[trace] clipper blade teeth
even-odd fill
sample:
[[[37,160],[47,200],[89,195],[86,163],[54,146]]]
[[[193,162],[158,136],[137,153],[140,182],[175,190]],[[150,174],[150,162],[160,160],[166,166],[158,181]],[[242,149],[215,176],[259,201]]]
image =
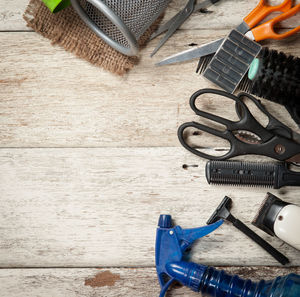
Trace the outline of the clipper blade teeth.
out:
[[[206,176],[208,183],[215,184],[232,185],[236,186],[241,185],[253,186],[274,187],[277,167],[277,164],[273,163],[246,162],[234,161],[208,161],[206,167]]]

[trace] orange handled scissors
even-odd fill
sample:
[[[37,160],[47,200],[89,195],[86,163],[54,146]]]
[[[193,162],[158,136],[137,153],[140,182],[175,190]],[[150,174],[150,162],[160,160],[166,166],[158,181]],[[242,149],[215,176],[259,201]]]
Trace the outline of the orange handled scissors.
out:
[[[274,26],[278,23],[293,16],[299,12],[300,10],[300,4],[299,4],[291,8],[288,8],[285,12],[270,20],[254,28],[246,33],[246,36],[256,41],[260,41],[266,39],[283,39],[288,37],[300,31],[300,25],[295,28],[288,31],[284,33],[279,34],[274,31]],[[252,18],[249,14],[247,18],[250,16],[250,21],[253,21],[257,15]],[[289,1],[285,1],[286,3],[291,2]],[[253,22],[257,23],[256,21]]]
[[[266,0],[260,0],[257,6],[245,17],[240,25],[236,27],[236,30],[250,38],[258,41],[266,39],[282,39],[294,34],[300,30],[300,26],[297,27],[283,34],[279,34],[274,31],[274,25],[281,21],[291,17],[300,11],[300,4],[293,7],[293,0],[284,0],[281,4],[273,6],[268,4]],[[199,47],[187,50],[168,57],[156,64],[157,66],[186,61],[191,59],[203,57],[215,53],[222,43],[224,39],[222,38]],[[281,12],[281,14],[270,20],[256,27],[261,21],[273,12]]]
[[[281,4],[274,6],[268,4],[266,0],[260,0],[260,1],[256,7],[243,19],[243,23],[239,25],[240,27],[244,23],[245,23],[247,27],[247,31],[245,32],[240,32],[245,34],[246,32],[252,28],[253,28],[266,17],[272,13],[278,11],[283,12],[283,13],[288,11],[292,8],[293,2],[293,0],[286,0],[281,3]],[[237,29],[239,28],[238,26]]]

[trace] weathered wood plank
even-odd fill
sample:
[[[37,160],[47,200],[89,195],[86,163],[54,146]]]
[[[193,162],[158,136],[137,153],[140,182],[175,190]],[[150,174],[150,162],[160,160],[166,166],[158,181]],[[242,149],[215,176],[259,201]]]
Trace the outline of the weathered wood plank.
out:
[[[163,67],[153,67],[154,62],[170,54],[187,48],[188,43],[197,40],[202,43],[224,35],[226,31],[199,30],[194,32],[182,31],[152,59],[148,57],[155,43],[143,50],[140,64],[124,77],[115,76],[74,57],[60,48],[50,46],[49,41],[34,33],[2,33],[0,47],[1,70],[0,75],[0,107],[1,111],[0,126],[0,147],[62,147],[167,146],[179,146],[175,131],[182,122],[196,119],[188,104],[190,95],[200,88],[214,86],[195,73],[196,61]],[[299,54],[300,38],[285,42],[276,42],[276,48],[295,55]],[[296,128],[283,107],[268,103],[271,112],[292,127]],[[223,108],[222,113],[231,116],[235,111],[220,101],[219,108]],[[213,101],[206,99],[202,101],[205,108],[209,107]]]
[[[0,31],[8,31],[25,30],[27,31],[32,30],[27,27],[26,28],[26,23],[23,19],[23,14],[26,8],[29,1],[25,0],[19,0],[15,1],[7,0],[1,0],[0,11]]]
[[[0,149],[1,172],[0,181],[1,194],[0,237],[0,267],[73,267],[150,266],[154,264],[154,247],[156,224],[160,213],[171,213],[179,225],[186,228],[204,225],[206,221],[225,195],[232,197],[234,201],[233,213],[248,224],[254,217],[266,193],[265,188],[229,187],[214,187],[207,184],[204,175],[205,162],[180,148],[106,148],[102,149]],[[193,249],[193,260],[207,264],[220,265],[278,265],[274,259],[230,225],[226,224],[211,235],[200,240]],[[280,241],[256,230],[291,259],[291,265],[300,265],[299,252]],[[288,201],[298,203],[299,189],[290,187],[271,192]],[[183,164],[196,164],[200,167],[190,167],[186,170],[182,168]]]
[[[206,29],[210,28],[217,29],[222,29],[226,28],[230,29],[238,25],[245,16],[256,6],[257,2],[256,0],[249,1],[245,0],[225,0],[227,1],[222,1],[216,5],[209,8],[209,11],[213,11],[213,14],[194,13],[183,25],[181,29]],[[26,24],[22,17],[29,0],[18,0],[14,1],[8,0],[2,0],[0,8],[0,31],[19,30],[31,30],[25,26]],[[169,19],[179,11],[185,4],[180,0],[173,0],[170,4],[165,15],[165,20]],[[297,25],[296,20],[292,21],[283,25],[285,26]],[[278,0],[271,3],[281,2]],[[299,4],[299,0],[295,1]]]
[[[4,269],[0,270],[0,287],[2,295],[8,297],[12,296],[17,297],[30,297],[34,296],[45,297],[53,296],[60,297],[73,297],[78,296],[87,297],[104,296],[108,297],[112,296],[116,297],[131,296],[138,296],[153,297],[158,296],[160,291],[155,269],[153,268],[140,268],[134,269],[120,268],[108,269]],[[229,273],[237,274],[244,278],[249,278],[254,280],[267,279],[272,279],[279,275],[284,275],[292,272],[296,273],[300,273],[300,268],[288,268],[288,269],[272,267],[219,267]],[[187,288],[176,285],[169,291],[168,296],[202,297],[199,293],[193,292]]]

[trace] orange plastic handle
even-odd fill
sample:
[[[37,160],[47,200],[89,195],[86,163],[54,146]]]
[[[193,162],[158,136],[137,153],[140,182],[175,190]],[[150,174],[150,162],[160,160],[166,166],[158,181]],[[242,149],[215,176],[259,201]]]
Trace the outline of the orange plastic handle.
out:
[[[248,28],[253,28],[259,23],[267,16],[273,12],[278,11],[282,12],[286,12],[291,8],[293,4],[293,0],[287,0],[283,1],[280,5],[274,6],[268,5],[266,0],[260,0],[259,4],[243,19],[246,24],[250,27]]]
[[[251,30],[255,40],[258,41],[266,39],[277,39],[277,40],[286,38],[300,31],[300,25],[293,29],[281,34],[275,32],[274,29],[274,25],[281,21],[289,18],[294,15],[300,11],[300,4],[298,4],[288,11],[284,13],[283,13],[267,22]]]

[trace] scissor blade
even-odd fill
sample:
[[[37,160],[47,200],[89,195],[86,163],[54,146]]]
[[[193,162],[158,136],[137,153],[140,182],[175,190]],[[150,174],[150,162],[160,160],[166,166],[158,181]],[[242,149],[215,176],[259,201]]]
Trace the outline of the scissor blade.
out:
[[[181,11],[179,12],[175,15],[168,21],[157,29],[150,37],[150,41],[151,40],[155,38],[163,33],[169,29],[172,24],[178,17],[181,13]]]
[[[168,57],[157,63],[156,62],[156,66],[160,66],[170,64],[186,61],[193,59],[198,58],[209,55],[215,53],[222,43],[224,39],[223,38],[212,42],[203,45],[199,47],[190,49],[173,55]]]
[[[151,40],[155,38],[164,32],[168,30],[174,21],[176,21],[176,20],[181,13],[183,11],[180,11],[175,15],[168,21],[164,24],[159,27],[150,37],[150,41]],[[194,7],[193,12],[195,12],[202,9],[205,9],[220,1],[221,0],[214,0],[216,1],[209,0],[205,0],[200,3],[197,3]]]
[[[185,21],[192,13],[193,12],[194,4],[195,0],[189,0],[187,4],[183,10],[178,14],[178,16],[174,22],[173,22],[164,36],[160,41],[157,46],[153,51],[150,56],[152,57],[162,46],[174,33]]]

